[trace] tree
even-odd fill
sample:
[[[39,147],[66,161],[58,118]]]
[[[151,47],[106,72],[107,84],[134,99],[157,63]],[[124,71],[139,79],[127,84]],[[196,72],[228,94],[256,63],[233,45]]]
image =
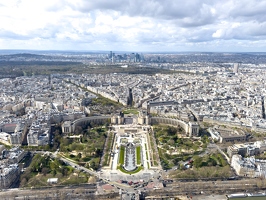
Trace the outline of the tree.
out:
[[[175,144],[175,140],[171,139],[168,141],[169,145],[173,146]]]
[[[75,134],[79,134],[83,133],[83,130],[81,126],[76,126],[74,134],[75,132]]]
[[[45,167],[43,168],[42,169],[42,173],[45,177],[49,171],[49,169]]]
[[[56,170],[52,170],[52,174],[54,177],[57,173]]]
[[[98,157],[102,155],[102,150],[97,148],[95,152],[95,156]]]
[[[78,153],[77,158],[80,159],[81,159],[82,155],[81,153]]]
[[[96,170],[96,165],[95,161],[91,161],[90,163],[90,167],[95,170]]]
[[[209,143],[209,139],[207,135],[204,135],[202,138],[202,142],[205,144]]]
[[[41,155],[40,154],[36,154],[33,159],[30,165],[30,171],[33,172],[37,172],[39,170],[41,162]]]
[[[27,181],[27,179],[26,178],[22,178],[21,182],[20,183],[20,187],[24,187],[26,185]]]
[[[184,143],[182,138],[178,138],[176,142],[180,145],[182,145]]]
[[[175,135],[177,133],[177,129],[176,128],[172,126],[168,126],[167,129],[168,136],[169,135]]]
[[[193,166],[197,168],[200,168],[202,165],[202,158],[200,156],[196,155],[197,156],[193,156]]]
[[[198,150],[198,146],[194,145],[193,144],[192,148],[195,152],[196,151]]]
[[[68,168],[64,167],[62,167],[61,172],[63,176],[67,176],[68,172]]]

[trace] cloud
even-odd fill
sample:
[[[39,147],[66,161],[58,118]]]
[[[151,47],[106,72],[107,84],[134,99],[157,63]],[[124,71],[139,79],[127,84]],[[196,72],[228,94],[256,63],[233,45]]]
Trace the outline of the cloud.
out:
[[[265,42],[266,38],[266,2],[259,0],[225,0],[221,1],[207,0],[121,0],[99,0],[95,1],[81,0],[49,0],[43,1],[21,0],[0,1],[0,37],[10,42],[1,41],[0,48],[11,48],[20,45],[35,48],[46,48],[58,49],[67,48],[74,49],[78,48],[91,49],[103,49],[121,48],[125,50],[135,49],[136,50],[157,50],[164,49],[169,51],[178,49],[191,50],[199,49],[214,50],[218,48],[218,45],[226,50],[235,48],[244,49],[248,48],[247,44],[253,45],[250,49],[257,47],[266,48]]]
[[[27,35],[18,34],[14,32],[6,30],[0,29],[0,38],[4,38],[7,39],[5,38],[20,40],[26,40],[32,38]]]
[[[69,4],[69,6],[76,10],[87,13],[95,10],[110,11],[115,11],[119,13],[124,16],[137,17],[149,17],[154,19],[158,19],[180,21],[178,25],[191,26],[196,26],[212,22],[215,16],[215,11],[212,6],[212,2],[214,1],[208,0],[203,1],[199,0],[185,0],[187,1],[179,0],[163,0],[165,1],[157,0],[145,0],[147,1],[139,0],[115,0],[117,1],[101,0],[93,1],[79,0],[78,3]]]
[[[246,20],[253,20],[262,22],[265,21],[266,17],[265,12],[266,7],[266,3],[265,1],[257,0],[250,1],[248,0],[241,0],[236,1],[232,1],[235,2],[231,8],[229,8],[229,12],[228,14],[236,19],[241,20],[239,21]]]

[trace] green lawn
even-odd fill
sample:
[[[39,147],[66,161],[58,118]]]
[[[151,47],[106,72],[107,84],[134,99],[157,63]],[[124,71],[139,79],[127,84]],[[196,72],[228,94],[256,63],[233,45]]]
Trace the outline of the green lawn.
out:
[[[125,148],[124,146],[120,146],[120,153],[119,160],[119,164],[123,165],[124,164],[124,160]]]
[[[148,160],[148,155],[147,148],[147,144],[145,144],[146,159]]]
[[[185,179],[183,178],[191,179],[210,178],[227,178],[231,176],[234,176],[233,172],[230,170],[230,166],[228,165],[224,167],[216,166],[205,166],[200,168],[196,168],[184,170],[182,169],[178,169],[169,173],[169,176],[172,178],[178,178]]]
[[[124,110],[123,113],[126,114],[133,114],[137,115],[139,113],[137,109],[126,109],[128,110]]]
[[[103,165],[106,166],[108,166],[110,162],[110,156],[109,152],[111,152],[112,148],[111,150],[114,138],[114,133],[110,133],[107,139],[107,146],[105,150],[105,154],[106,153],[104,157]]]
[[[119,167],[118,165],[118,169],[122,172],[128,174],[133,174],[137,173],[143,169],[143,167],[139,167],[133,171],[129,171],[131,172],[125,170],[121,164]]]
[[[141,163],[141,146],[137,146],[136,148],[137,158],[137,165],[140,165]]]

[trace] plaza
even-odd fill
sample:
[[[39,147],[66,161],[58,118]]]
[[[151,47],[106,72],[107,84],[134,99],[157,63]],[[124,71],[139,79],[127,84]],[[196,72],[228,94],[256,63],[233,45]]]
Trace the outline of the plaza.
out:
[[[124,180],[141,181],[147,181],[153,178],[159,178],[159,171],[161,171],[161,165],[153,166],[151,160],[151,156],[152,150],[150,147],[150,143],[148,135],[151,128],[151,125],[141,125],[132,123],[134,124],[112,125],[112,131],[114,135],[114,139],[111,154],[111,158],[109,166],[102,168],[100,173],[102,178],[112,181]],[[120,170],[122,166],[122,170]]]

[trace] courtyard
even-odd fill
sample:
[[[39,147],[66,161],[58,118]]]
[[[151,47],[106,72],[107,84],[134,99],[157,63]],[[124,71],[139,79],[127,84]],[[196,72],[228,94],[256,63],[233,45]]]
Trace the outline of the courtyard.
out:
[[[149,125],[126,124],[122,125],[113,125],[112,127],[114,138],[112,148],[110,154],[112,155],[110,158],[109,166],[103,167],[100,173],[102,176],[104,178],[111,181],[124,180],[128,179],[137,181],[142,180],[149,180],[156,177],[154,176],[159,176],[159,173],[155,173],[161,170],[161,166],[152,166],[151,161],[152,150],[150,147],[150,137],[148,136],[150,128]]]

